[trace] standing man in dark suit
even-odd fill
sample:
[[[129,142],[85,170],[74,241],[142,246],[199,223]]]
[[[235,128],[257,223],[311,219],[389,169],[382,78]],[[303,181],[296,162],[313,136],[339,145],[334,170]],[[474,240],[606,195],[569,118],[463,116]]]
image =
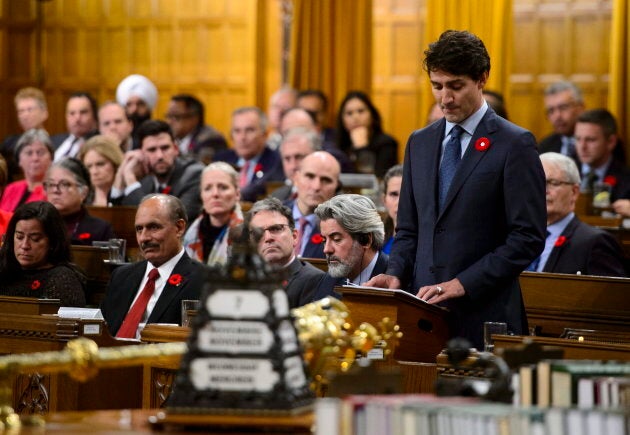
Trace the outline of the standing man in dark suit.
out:
[[[231,135],[234,148],[219,152],[215,156],[214,161],[224,161],[240,169],[239,183],[242,200],[254,202],[260,197],[266,195],[266,181],[284,181],[284,175],[279,153],[266,145],[267,118],[263,111],[256,107],[244,107],[235,110],[232,115]]]
[[[111,334],[123,338],[138,338],[143,324],[148,323],[174,323],[181,324],[181,299],[199,299],[200,293],[204,280],[204,266],[190,259],[183,248],[181,240],[187,225],[187,216],[182,202],[174,196],[161,194],[153,194],[144,198],[138,208],[135,219],[137,241],[145,260],[140,262],[119,267],[113,271],[101,309]]]
[[[399,205],[396,238],[391,252],[387,273],[370,280],[365,285],[406,289],[432,304],[440,304],[450,309],[453,315],[452,335],[468,338],[479,349],[483,344],[483,323],[487,321],[507,322],[509,331],[518,334],[527,333],[527,323],[518,279],[519,275],[543,250],[545,229],[545,179],[532,134],[496,115],[483,98],[482,91],[489,77],[490,59],[483,42],[476,36],[466,31],[446,31],[425,52],[424,69],[428,72],[434,96],[446,117],[413,133],[406,147]]]
[[[117,171],[111,193],[111,202],[116,205],[138,205],[143,197],[150,193],[161,193],[170,194],[179,198],[184,204],[189,221],[195,220],[201,210],[200,185],[200,177],[204,165],[193,160],[187,160],[178,157],[179,152],[169,125],[162,121],[150,120],[142,124],[136,133],[142,147],[138,150],[128,151]]]
[[[329,296],[340,297],[334,290],[334,286],[349,285],[359,285],[368,279],[385,272],[387,268],[388,256],[380,251],[384,242],[384,225],[373,201],[365,196],[353,194],[341,194],[321,204],[316,208],[315,213],[320,220],[321,232],[324,239],[324,251],[328,265],[328,271],[315,291],[306,302],[312,302]]]
[[[607,232],[581,222],[574,212],[576,201],[579,195],[580,177],[577,167],[572,159],[559,153],[545,153],[540,156],[546,177],[547,235],[545,247],[541,255],[526,269],[531,271],[573,274],[626,277],[622,250],[615,238]]]
[[[257,202],[253,205],[246,218],[246,227],[249,231],[253,242],[257,244],[258,253],[269,264],[281,269],[286,269],[288,275],[284,285],[289,301],[290,308],[294,308],[309,302],[305,300],[305,295],[317,287],[324,273],[307,262],[298,259],[294,252],[294,248],[297,242],[297,232],[290,209],[285,206],[276,198],[267,198]]]
[[[550,84],[544,91],[544,104],[547,117],[553,128],[553,133],[542,139],[538,146],[539,153],[555,152],[572,157],[578,164],[574,136],[574,131],[577,118],[584,110],[585,106],[581,89],[573,83],[568,81],[561,81]]]

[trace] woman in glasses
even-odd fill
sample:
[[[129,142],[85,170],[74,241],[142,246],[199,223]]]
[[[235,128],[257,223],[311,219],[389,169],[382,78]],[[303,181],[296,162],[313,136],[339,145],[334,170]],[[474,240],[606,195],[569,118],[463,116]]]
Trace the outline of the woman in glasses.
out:
[[[54,153],[51,141],[47,132],[42,129],[30,129],[23,134],[18,141],[16,146],[15,157],[24,175],[24,179],[13,182],[8,185],[5,190],[0,201],[0,209],[5,211],[12,212],[21,204],[35,201],[46,200],[46,195],[42,186],[45,175],[53,159]]]
[[[89,215],[84,205],[89,202],[93,194],[89,173],[83,164],[77,158],[66,158],[55,163],[49,168],[44,182],[44,186],[48,199],[60,213],[63,219],[72,244],[79,245],[92,245],[92,241],[105,241],[115,237],[111,225],[104,220]]]
[[[9,223],[4,242],[0,250],[0,295],[60,299],[61,306],[85,306],[85,277],[71,262],[70,243],[65,233],[63,220],[56,208],[44,200],[25,204],[17,208]]]
[[[228,255],[228,234],[230,230],[243,222],[243,217],[239,202],[240,198],[240,193],[238,185],[238,179],[239,175],[232,166],[224,162],[214,162],[205,167],[201,176],[200,188],[203,207],[202,213],[190,226],[184,236],[184,245],[187,253],[192,258],[209,265],[219,265],[226,263]]]
[[[94,195],[89,205],[104,206],[109,206],[109,196],[114,180],[115,174],[123,159],[123,154],[120,148],[113,139],[102,135],[98,135],[89,139],[80,149],[78,156],[89,172],[90,176],[90,180],[94,189]]]

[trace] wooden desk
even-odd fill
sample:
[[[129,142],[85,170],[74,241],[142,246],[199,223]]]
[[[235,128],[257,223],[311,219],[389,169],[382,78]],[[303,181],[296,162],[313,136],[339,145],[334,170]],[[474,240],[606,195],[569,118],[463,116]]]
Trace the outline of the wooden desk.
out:
[[[530,335],[529,339],[544,346],[552,346],[562,348],[564,352],[564,359],[582,359],[605,360],[615,360],[630,361],[630,345],[624,344],[616,344],[592,342],[582,342],[570,339],[542,337],[531,337]],[[499,353],[501,349],[521,346],[525,337],[520,336],[494,335],[495,353]]]
[[[86,246],[72,245],[71,250],[72,258],[74,262],[85,274],[87,278],[86,300],[88,306],[98,307],[105,294],[113,266],[104,261],[109,259],[109,253],[108,249],[98,247]]]
[[[595,329],[630,332],[630,278],[615,278],[558,274],[523,272],[519,278],[530,328],[534,326],[541,326],[541,336],[559,337],[565,328]]]
[[[138,245],[135,233],[135,215],[137,210],[137,206],[114,206],[110,207],[96,206],[87,206],[87,209],[90,215],[100,218],[108,222],[112,225],[114,232],[118,238],[123,238],[127,240],[127,249],[136,248],[139,246]]]

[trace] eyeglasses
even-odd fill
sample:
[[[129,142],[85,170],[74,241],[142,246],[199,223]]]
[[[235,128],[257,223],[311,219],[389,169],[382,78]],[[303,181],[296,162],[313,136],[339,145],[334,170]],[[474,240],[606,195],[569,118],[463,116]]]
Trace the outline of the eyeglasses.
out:
[[[575,183],[564,181],[552,179],[547,179],[546,182],[546,186],[556,188],[562,185],[574,185]]]
[[[283,232],[285,227],[289,227],[289,224],[275,224],[264,228],[260,227],[252,227],[250,230],[250,236],[252,240],[256,243],[260,241],[266,231],[269,231],[270,234],[275,236],[279,235]]]
[[[66,192],[72,187],[77,186],[79,186],[79,184],[75,183],[68,182],[68,181],[63,180],[57,183],[43,182],[43,187],[45,191],[53,191],[58,189],[59,191]]]
[[[572,108],[572,107],[576,105],[576,103],[574,102],[568,102],[570,103],[566,103],[560,104],[556,106],[547,107],[546,110],[547,115],[550,115],[557,111],[560,112],[565,112]]]

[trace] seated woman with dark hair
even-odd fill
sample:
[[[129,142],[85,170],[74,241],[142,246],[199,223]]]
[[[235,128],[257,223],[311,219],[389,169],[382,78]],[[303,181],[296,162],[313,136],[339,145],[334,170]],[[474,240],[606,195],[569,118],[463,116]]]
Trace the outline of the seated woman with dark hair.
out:
[[[115,237],[111,224],[101,219],[89,215],[84,205],[90,201],[93,193],[89,172],[77,158],[66,158],[52,164],[48,171],[44,183],[44,187],[48,196],[48,201],[55,206],[63,218],[71,243],[75,245],[92,245],[92,241],[105,241]]]
[[[18,207],[10,220],[4,242],[0,250],[0,295],[56,299],[60,299],[61,306],[85,306],[85,287],[86,280],[82,273],[71,264],[70,246],[61,215],[52,204],[42,201],[35,201]]]

